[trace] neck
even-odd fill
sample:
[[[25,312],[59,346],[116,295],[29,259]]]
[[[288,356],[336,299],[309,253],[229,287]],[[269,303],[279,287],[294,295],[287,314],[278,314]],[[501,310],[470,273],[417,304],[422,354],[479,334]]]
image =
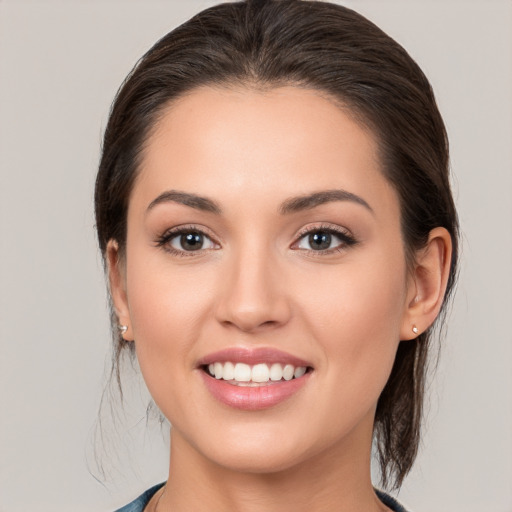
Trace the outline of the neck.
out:
[[[207,504],[209,512],[254,511],[279,512],[293,508],[294,512],[351,512],[358,509],[373,512],[388,510],[378,499],[374,493],[370,477],[370,449],[361,454],[361,446],[371,446],[371,430],[369,439],[345,439],[343,446],[331,447],[328,452],[309,457],[290,468],[268,473],[243,472],[221,466],[206,458],[187,442],[177,430],[172,429],[171,434],[172,455],[170,461],[169,479],[163,494],[159,497],[158,512],[183,512],[191,510],[203,510]]]

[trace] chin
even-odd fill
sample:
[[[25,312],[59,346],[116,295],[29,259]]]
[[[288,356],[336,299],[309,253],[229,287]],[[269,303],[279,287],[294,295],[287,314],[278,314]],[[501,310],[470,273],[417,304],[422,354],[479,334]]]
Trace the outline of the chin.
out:
[[[301,447],[304,443],[302,439],[303,433],[296,432],[272,421],[266,421],[258,415],[254,420],[234,423],[227,425],[223,422],[218,422],[205,430],[196,423],[192,429],[188,428],[180,429],[180,425],[173,425],[171,436],[171,450],[181,459],[182,450],[193,449],[195,458],[198,464],[212,464],[228,471],[257,474],[273,473],[289,469],[304,459]],[[188,436],[182,436],[181,432],[188,432]]]
[[[297,450],[286,451],[282,450],[273,453],[266,449],[262,450],[261,448],[239,450],[230,450],[221,454],[217,453],[210,454],[211,460],[220,466],[229,471],[248,474],[270,474],[285,471],[297,466],[303,461],[305,457],[301,457]]]
[[[259,416],[253,423],[243,422],[224,429],[212,430],[207,433],[198,433],[198,443],[194,443],[199,455],[228,471],[251,474],[267,474],[281,472],[299,466],[307,460],[324,451],[330,443],[325,437],[316,435],[313,431],[304,430],[304,422],[298,422],[301,428],[296,428],[290,423],[267,421]],[[323,445],[327,440],[327,446]]]

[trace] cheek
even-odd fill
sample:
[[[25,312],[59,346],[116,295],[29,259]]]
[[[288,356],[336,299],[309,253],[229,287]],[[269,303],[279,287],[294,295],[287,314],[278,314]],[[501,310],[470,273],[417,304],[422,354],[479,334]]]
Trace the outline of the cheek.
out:
[[[153,397],[164,413],[169,415],[164,404],[170,402],[164,398],[179,388],[179,383],[194,366],[197,356],[194,351],[212,303],[215,289],[215,272],[207,272],[198,265],[196,270],[192,273],[183,266],[176,265],[170,270],[165,258],[160,255],[156,257],[150,254],[138,254],[134,252],[128,255],[127,266],[127,282],[128,300],[137,356],[141,370],[147,385]]]
[[[400,322],[393,322],[403,315],[406,292],[405,265],[404,260],[398,256],[385,260],[379,257],[354,259],[336,267],[318,267],[313,280],[305,274],[302,284],[311,283],[300,293],[305,305],[314,315],[319,326],[326,330],[339,329],[346,332],[377,330],[396,330]]]
[[[215,272],[211,265],[194,264],[192,271],[189,263],[179,264],[173,263],[163,251],[152,248],[139,247],[135,243],[127,256],[127,289],[131,320],[133,324],[135,339],[157,341],[161,338],[158,331],[168,340],[173,331],[179,333],[194,329],[200,322],[202,312],[206,304],[211,302],[216,287]]]
[[[362,261],[345,266],[341,265],[335,272],[319,272],[308,292],[303,294],[302,309],[310,331],[323,349],[325,364],[331,372],[331,379],[339,379],[355,393],[358,387],[372,389],[372,394],[379,393],[387,381],[395,356],[399,341],[401,324],[406,296],[405,261],[398,256],[387,261],[377,258],[372,261]]]

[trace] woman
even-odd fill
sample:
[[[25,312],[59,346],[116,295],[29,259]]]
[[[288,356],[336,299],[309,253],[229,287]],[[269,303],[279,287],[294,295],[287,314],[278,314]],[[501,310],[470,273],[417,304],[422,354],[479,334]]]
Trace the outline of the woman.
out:
[[[107,127],[96,187],[96,215],[99,243],[107,265],[116,331],[116,362],[126,350],[136,355],[151,396],[172,426],[169,477],[121,511],[239,510],[404,510],[396,501],[373,487],[370,477],[372,439],[376,444],[384,487],[398,487],[414,462],[419,440],[425,370],[431,330],[454,285],[457,256],[457,219],[449,185],[447,136],[428,81],[407,53],[373,24],[351,10],[328,3],[293,0],[271,0],[223,4],[206,10],[163,38],[142,58],[117,95]]]

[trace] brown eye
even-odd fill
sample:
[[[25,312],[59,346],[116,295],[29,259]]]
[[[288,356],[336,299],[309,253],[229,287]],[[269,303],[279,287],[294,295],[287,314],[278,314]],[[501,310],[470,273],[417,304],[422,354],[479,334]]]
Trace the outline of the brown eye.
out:
[[[346,232],[332,228],[326,228],[320,227],[303,233],[295,247],[297,249],[322,253],[323,252],[327,253],[344,249],[354,245],[358,242],[353,237],[353,236]]]
[[[323,231],[320,231],[313,233],[308,236],[308,242],[311,249],[316,250],[325,250],[330,248],[332,240],[332,236],[330,233]]]
[[[191,233],[187,234],[184,234],[179,237],[179,241],[181,246],[184,250],[190,250],[192,251],[201,249],[203,245],[203,236],[198,233]]]
[[[345,245],[345,242],[342,236],[325,230],[316,230],[304,235],[297,246],[300,249],[304,249],[312,251],[324,251]]]
[[[180,233],[172,237],[169,241],[169,245],[174,249],[178,251],[184,251],[188,252],[214,248],[214,244],[211,239],[202,233],[194,231]]]

